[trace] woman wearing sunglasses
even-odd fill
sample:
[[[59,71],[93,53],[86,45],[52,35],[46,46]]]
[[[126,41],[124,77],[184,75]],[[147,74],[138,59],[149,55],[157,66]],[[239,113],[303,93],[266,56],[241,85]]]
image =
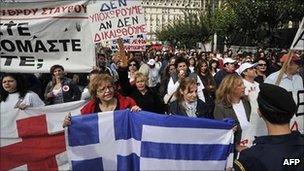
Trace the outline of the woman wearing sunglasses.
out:
[[[260,84],[262,84],[266,78],[267,76],[267,64],[265,60],[263,59],[259,59],[257,63],[257,64],[256,68],[257,76],[254,80]]]

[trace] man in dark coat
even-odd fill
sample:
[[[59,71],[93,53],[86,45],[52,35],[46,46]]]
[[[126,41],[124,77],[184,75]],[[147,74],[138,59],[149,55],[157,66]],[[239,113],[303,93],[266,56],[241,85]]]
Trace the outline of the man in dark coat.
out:
[[[304,166],[304,141],[299,132],[290,130],[290,121],[296,111],[296,105],[290,93],[281,87],[269,84],[261,84],[258,99],[259,114],[265,122],[268,130],[268,135],[266,136],[257,137],[254,142],[255,145],[250,148],[241,151],[239,159],[235,160],[234,165],[235,170],[264,170],[262,171],[273,170],[277,171],[284,170],[303,170]]]

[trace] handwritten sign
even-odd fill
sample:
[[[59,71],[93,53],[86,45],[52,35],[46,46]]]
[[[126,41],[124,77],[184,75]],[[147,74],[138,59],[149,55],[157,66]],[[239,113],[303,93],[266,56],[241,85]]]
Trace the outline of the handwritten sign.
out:
[[[93,39],[94,43],[96,43],[104,41],[115,40],[119,38],[124,38],[129,36],[141,34],[146,33],[146,26],[144,18],[144,11],[141,5],[141,1],[135,0],[136,1],[120,0],[115,0],[111,1],[98,1],[95,3],[90,5],[88,9],[89,13],[89,21],[92,28]]]

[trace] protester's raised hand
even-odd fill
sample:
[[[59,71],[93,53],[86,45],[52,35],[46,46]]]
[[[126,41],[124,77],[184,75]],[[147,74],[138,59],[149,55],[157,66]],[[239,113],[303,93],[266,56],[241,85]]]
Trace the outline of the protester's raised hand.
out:
[[[133,106],[130,110],[133,112],[137,112],[141,110],[142,109],[138,106],[137,105]]]
[[[67,116],[65,118],[63,124],[63,128],[67,127],[65,126],[70,126],[71,124],[71,113],[69,112]]]
[[[180,70],[182,71],[179,71],[178,76],[179,80],[180,80],[186,77],[186,74],[184,70]]]

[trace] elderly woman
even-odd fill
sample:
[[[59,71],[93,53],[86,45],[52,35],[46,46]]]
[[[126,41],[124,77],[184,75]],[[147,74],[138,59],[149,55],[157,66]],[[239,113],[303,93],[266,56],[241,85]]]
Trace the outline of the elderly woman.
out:
[[[231,118],[235,120],[237,125],[234,142],[236,146],[236,149],[238,152],[247,147],[241,146],[240,143],[242,134],[242,130],[248,129],[249,125],[249,120],[251,111],[251,107],[247,97],[245,95],[245,87],[241,77],[235,74],[232,74],[225,77],[222,81],[219,87],[216,92],[216,102],[214,112],[214,119],[221,120],[225,118]]]
[[[26,85],[25,86],[26,83],[23,77],[19,74],[6,73],[2,75],[1,80],[2,86],[1,84],[0,91],[0,100],[1,104],[0,108],[1,114],[9,111],[15,108],[24,109],[27,107],[35,107],[42,106],[46,105],[44,103],[39,97],[36,93],[29,91]]]
[[[112,111],[117,110],[121,110],[129,108],[133,111],[137,111],[141,110],[136,104],[136,103],[132,98],[123,96],[116,92],[115,93],[115,88],[114,79],[110,76],[106,74],[98,74],[92,81],[90,87],[90,93],[92,97],[92,98],[81,110],[81,114],[83,115],[95,113],[100,112]],[[70,116],[67,116],[64,121],[63,126],[63,127],[67,126],[71,124],[70,120]]]
[[[48,104],[56,104],[74,101],[80,100],[81,94],[81,92],[76,84],[70,79],[64,76],[64,70],[63,66],[59,65],[54,65],[50,68],[50,72],[53,77],[52,81],[49,82],[46,88],[45,93],[45,98]]]
[[[212,118],[211,113],[208,113],[209,109],[208,110],[209,106],[206,105],[203,101],[198,98],[198,87],[196,79],[187,77],[187,78],[182,79],[178,88],[177,89],[175,96],[176,96],[176,100],[170,103],[168,112],[169,114],[186,116],[191,117],[199,117]]]
[[[157,93],[147,86],[148,82],[148,80],[147,76],[140,72],[137,72],[135,75],[135,82],[136,88],[131,94],[131,96],[136,102],[142,110],[158,113],[164,113],[163,106]]]

